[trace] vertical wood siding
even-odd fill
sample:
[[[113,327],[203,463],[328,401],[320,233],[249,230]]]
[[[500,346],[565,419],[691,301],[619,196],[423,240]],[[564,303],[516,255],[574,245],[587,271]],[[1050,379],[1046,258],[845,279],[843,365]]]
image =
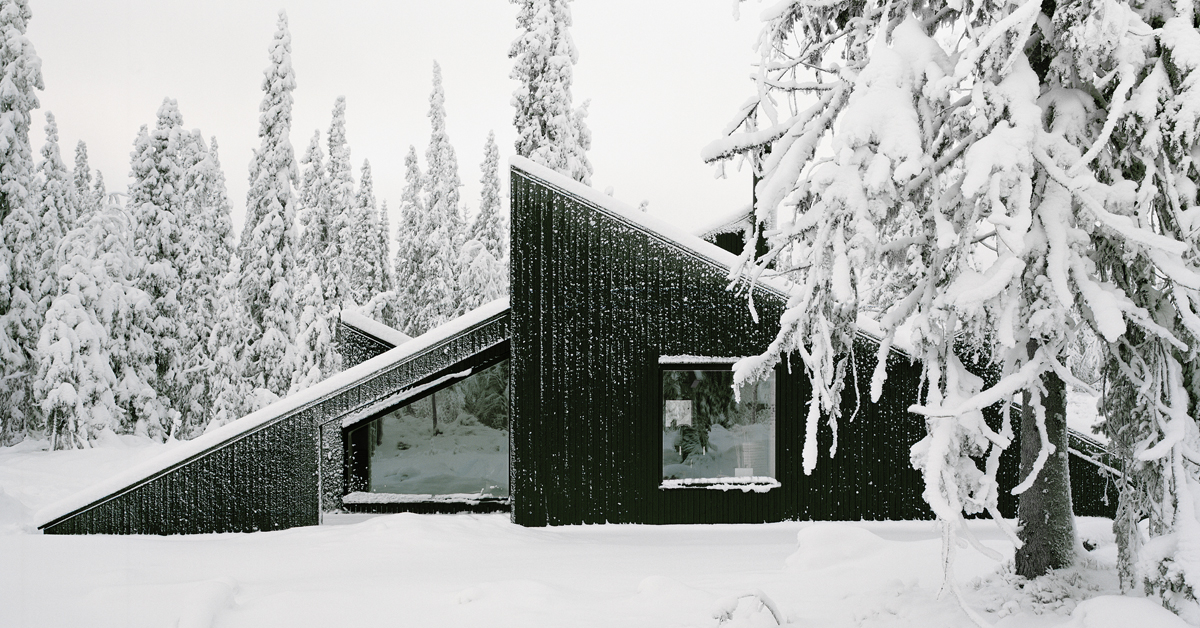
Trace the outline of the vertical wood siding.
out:
[[[515,169],[512,178],[512,443],[510,447],[514,521],[524,525],[619,522],[644,523],[757,522],[787,519],[887,519],[931,516],[920,498],[921,478],[908,462],[908,447],[925,433],[923,423],[906,409],[915,399],[917,370],[896,355],[889,362],[888,396],[882,404],[869,404],[866,387],[875,350],[863,342],[858,353],[861,405],[854,421],[842,421],[836,457],[828,456],[833,432],[824,423],[818,435],[822,458],[811,476],[803,475],[800,463],[809,390],[801,365],[781,366],[777,374],[776,440],[778,488],[765,493],[703,489],[662,489],[660,374],[658,360],[661,355],[741,356],[758,354],[768,346],[784,305],[781,296],[756,290],[756,304],[762,325],[753,322],[744,298],[727,290],[726,271],[684,248]],[[844,398],[848,418],[856,402],[852,386]]]

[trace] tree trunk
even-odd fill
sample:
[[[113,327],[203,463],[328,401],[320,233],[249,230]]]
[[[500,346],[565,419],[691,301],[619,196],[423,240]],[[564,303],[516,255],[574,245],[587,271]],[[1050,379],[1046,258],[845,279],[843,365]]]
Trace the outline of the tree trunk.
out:
[[[436,398],[436,393],[431,393],[430,397],[431,401],[432,415],[432,424],[433,430],[432,435],[436,436],[439,432],[438,427],[437,413]]]
[[[1053,569],[1065,568],[1073,563],[1076,541],[1070,489],[1068,442],[1066,423],[1066,387],[1062,379],[1053,371],[1042,375],[1041,381],[1044,391],[1041,401],[1045,409],[1045,425],[1048,439],[1055,448],[1055,453],[1049,456],[1034,483],[1019,498],[1019,537],[1025,545],[1016,552],[1015,560],[1017,574],[1027,578],[1038,577]],[[1029,393],[1024,394],[1021,416],[1020,442],[1021,446],[1020,477],[1024,479],[1028,477],[1041,448],[1041,440]]]

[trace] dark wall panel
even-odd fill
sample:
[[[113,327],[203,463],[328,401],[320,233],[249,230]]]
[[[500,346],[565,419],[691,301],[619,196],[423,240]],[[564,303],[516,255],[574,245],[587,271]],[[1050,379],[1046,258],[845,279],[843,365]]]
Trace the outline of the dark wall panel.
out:
[[[843,519],[930,516],[920,499],[920,477],[908,462],[908,447],[925,433],[923,423],[906,409],[915,398],[917,370],[897,355],[890,363],[889,391],[899,390],[882,404],[869,404],[866,388],[875,351],[865,344],[859,354],[861,407],[854,421],[842,421],[837,455],[829,458],[832,431],[823,423],[820,432],[821,460],[811,477],[803,474],[800,463],[809,393],[801,364],[777,372],[776,461],[780,487],[765,493],[703,489],[661,489],[661,414],[659,356],[664,355],[744,356],[758,354],[768,346],[783,308],[783,297],[757,289],[756,304],[762,324],[753,322],[744,297],[728,291],[727,272],[706,259],[632,223],[514,169],[512,180],[513,233],[512,274],[513,374],[511,467],[514,521],[527,525],[617,522],[758,522],[794,518]],[[856,399],[851,385],[845,401],[852,410]]]
[[[392,344],[347,324],[343,321],[339,321],[335,335],[335,344],[343,360],[343,368],[349,368],[375,357],[393,348]]]
[[[318,523],[316,433],[311,423],[298,419],[279,421],[207,453],[100,503],[50,525],[43,530],[48,534],[181,534],[273,530]]]

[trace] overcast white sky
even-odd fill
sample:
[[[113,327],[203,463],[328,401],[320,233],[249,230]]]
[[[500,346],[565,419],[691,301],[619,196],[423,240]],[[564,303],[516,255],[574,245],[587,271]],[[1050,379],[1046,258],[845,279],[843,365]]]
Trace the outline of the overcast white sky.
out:
[[[140,124],[154,125],[156,111],[165,95],[177,99],[186,126],[217,137],[238,231],[242,226],[250,151],[257,146],[257,114],[267,53],[280,7],[288,11],[297,84],[291,141],[299,158],[317,128],[325,135],[336,96],[347,97],[347,131],[357,178],[363,158],[371,161],[377,199],[388,200],[394,227],[403,183],[403,157],[411,143],[423,161],[429,134],[427,113],[433,60],[442,64],[449,135],[458,155],[464,202],[473,210],[478,205],[480,167],[487,132],[494,129],[503,159],[513,154],[509,45],[515,35],[515,6],[504,0],[344,0],[338,3],[313,0],[110,0],[30,0],[33,16],[28,35],[42,60],[45,83],[31,136],[35,152],[42,146],[45,110],[57,117],[64,159],[71,165],[77,140],[87,142],[92,167],[103,171],[109,191],[123,190],[129,172],[129,154]],[[749,174],[731,172],[728,180],[714,180],[712,168],[700,162],[699,150],[717,136],[752,90],[749,78],[759,5],[751,2],[740,21],[733,20],[733,0],[575,0],[573,35],[581,58],[575,69],[574,102],[591,99],[593,188],[613,187],[616,197],[633,205],[648,199],[652,215],[689,227],[749,203]]]

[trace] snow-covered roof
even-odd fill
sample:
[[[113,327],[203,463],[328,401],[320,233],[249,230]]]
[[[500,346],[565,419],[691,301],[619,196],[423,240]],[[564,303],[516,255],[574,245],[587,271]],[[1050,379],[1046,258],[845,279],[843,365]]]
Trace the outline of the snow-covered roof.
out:
[[[413,338],[387,325],[383,324],[355,311],[344,309],[341,312],[341,322],[365,334],[386,342],[394,347],[400,346]]]
[[[575,197],[607,215],[680,248],[728,273],[737,263],[738,257],[678,226],[655,218],[603,193],[523,157],[515,156],[510,158],[510,166],[535,178],[567,195]],[[756,285],[786,299],[793,285],[781,276],[761,277]]]
[[[738,261],[737,256],[679,227],[654,218],[596,190],[523,157],[515,156],[510,159],[510,165],[569,195],[576,197],[603,212],[690,252],[729,273]],[[782,276],[760,277],[757,285],[786,300],[795,285]],[[884,335],[878,323],[868,313],[860,312],[857,321],[859,333],[877,344]],[[907,333],[898,333],[892,348],[910,356],[914,355]],[[740,211],[748,212],[747,208]]]
[[[174,447],[160,455],[44,508],[34,515],[39,528],[73,512],[133,487],[208,451],[291,414],[322,399],[354,386],[383,370],[505,312],[509,307],[509,298],[504,296],[401,345],[250,414]]]
[[[729,233],[742,233],[750,224],[750,213],[753,207],[748,204],[734,211],[720,216],[703,224],[698,228],[693,233],[703,239],[707,240],[718,235]]]

